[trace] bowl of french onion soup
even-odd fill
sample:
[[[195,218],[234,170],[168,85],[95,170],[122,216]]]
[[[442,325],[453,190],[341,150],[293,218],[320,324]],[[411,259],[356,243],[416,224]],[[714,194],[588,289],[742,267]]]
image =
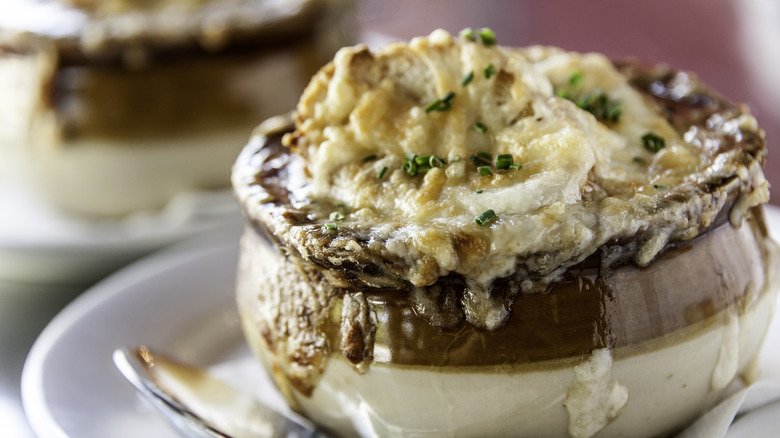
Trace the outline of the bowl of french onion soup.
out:
[[[768,185],[761,170],[767,152],[763,133],[746,107],[732,103],[688,73],[662,65],[539,46],[519,48],[498,46],[494,32],[483,28],[451,35],[443,30],[373,50],[363,45],[344,48],[312,78],[292,115],[272,118],[260,125],[234,165],[232,182],[246,219],[237,278],[238,305],[247,341],[292,407],[339,436],[654,437],[678,432],[717,402],[729,384],[747,380],[774,310],[777,249],[768,235],[761,205],[768,201]]]

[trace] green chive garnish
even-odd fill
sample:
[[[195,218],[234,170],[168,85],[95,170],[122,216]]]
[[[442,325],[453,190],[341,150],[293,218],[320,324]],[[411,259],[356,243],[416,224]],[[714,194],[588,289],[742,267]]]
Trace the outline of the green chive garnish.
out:
[[[466,28],[462,29],[459,33],[459,36],[464,39],[472,41],[476,41],[476,37],[475,33],[473,29],[469,27],[470,28]]]
[[[556,96],[560,97],[565,99],[572,100],[571,92],[567,89],[556,89],[555,92]]]
[[[328,223],[324,225],[325,229],[329,231],[332,230],[336,230],[338,227],[338,225],[334,223]]]
[[[425,108],[426,113],[430,113],[432,111],[446,111],[452,108],[452,102],[455,97],[455,92],[447,92],[443,97],[432,102]]]
[[[478,155],[472,155],[469,157],[474,164],[474,165],[479,166],[490,165],[490,157],[487,158],[487,159]]]
[[[386,167],[385,165],[380,171],[378,174],[377,178],[381,180],[386,173],[388,169],[387,165]]]
[[[611,100],[607,94],[601,91],[597,91],[593,93],[585,93],[576,98],[569,89],[557,89],[554,93],[558,96],[569,100],[575,103],[578,107],[591,113],[601,122],[610,122],[615,123],[619,121],[622,115],[622,102],[615,100]]]
[[[609,96],[606,93],[600,92],[597,94],[586,94],[580,97],[576,102],[577,106],[591,113],[599,120],[603,122],[618,122],[622,114],[622,105],[620,101],[610,100]]]
[[[343,212],[337,211],[336,212],[332,212],[329,217],[332,221],[336,222],[344,220],[346,216]]]
[[[416,155],[412,154],[408,154],[406,159],[402,163],[402,170],[408,173],[413,176],[417,174],[418,167],[415,159]]]
[[[365,162],[369,162],[374,160],[377,159],[377,155],[374,154],[364,157],[362,161]]]
[[[622,114],[622,103],[619,101],[612,101],[608,103],[604,116],[605,120],[612,122],[618,122]]]
[[[418,156],[415,154],[408,154],[406,158],[402,163],[402,170],[413,176],[427,171],[434,167],[443,167],[446,163],[445,159],[432,155]],[[384,175],[383,171],[380,175]]]
[[[487,126],[480,122],[476,122],[474,126],[474,129],[479,132],[481,133],[485,133],[487,130]]]
[[[496,69],[494,65],[492,64],[491,64],[484,68],[484,74],[485,78],[491,78],[496,73]]]
[[[491,221],[495,219],[497,217],[495,213],[492,209],[488,209],[480,215],[475,218],[475,221],[478,225],[483,226],[487,224]]]
[[[580,96],[575,103],[576,103],[579,108],[585,109],[589,108],[594,100],[594,98],[592,94],[585,94],[581,96]]]
[[[478,189],[477,188],[476,193],[479,194],[483,193],[483,189]]]
[[[669,186],[665,185],[653,185],[654,188],[660,190],[665,190],[669,188]]]
[[[517,170],[521,168],[523,166],[519,163],[514,163],[509,166],[509,169],[513,170]]]
[[[513,166],[513,158],[511,154],[501,154],[496,156],[496,169],[509,169],[512,164]]]
[[[491,46],[497,43],[495,32],[491,29],[486,27],[481,29],[477,32],[482,42],[486,46]]]
[[[657,135],[652,132],[649,132],[642,136],[642,140],[645,148],[651,152],[656,153],[665,147],[665,142],[663,138]]]
[[[474,72],[472,71],[470,71],[470,72],[463,76],[461,80],[461,84],[462,86],[466,86],[468,84],[473,80],[474,76]]]
[[[477,168],[477,169],[480,175],[484,176],[488,176],[492,175],[492,172],[490,166],[481,166]]]
[[[581,71],[574,71],[568,78],[568,84],[574,88],[579,88],[582,84],[584,77]]]
[[[636,157],[633,157],[633,161],[637,163],[642,164],[646,163],[646,160],[642,157],[638,156],[634,156]]]
[[[482,152],[478,152],[477,155],[478,156],[484,159],[490,160],[492,159],[492,155],[490,153],[484,152],[480,151]]]
[[[416,161],[417,167],[417,174],[420,174],[428,171],[431,167],[427,158],[428,157],[417,157],[415,161]]]

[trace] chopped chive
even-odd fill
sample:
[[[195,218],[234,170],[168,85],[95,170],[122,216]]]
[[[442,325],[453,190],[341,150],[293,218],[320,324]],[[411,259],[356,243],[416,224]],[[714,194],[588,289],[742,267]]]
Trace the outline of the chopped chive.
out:
[[[483,71],[485,78],[490,78],[496,74],[496,70],[495,65],[491,64],[486,67]]]
[[[332,230],[336,230],[338,227],[338,225],[334,223],[326,223],[328,224],[324,224],[325,229],[329,231]]]
[[[655,184],[652,186],[656,189],[661,190],[665,190],[669,188],[669,186],[665,185],[659,185]]]
[[[511,154],[501,154],[497,156],[495,161],[497,169],[509,169],[512,164],[513,166],[513,158]]]
[[[601,91],[597,91],[593,93],[587,93],[583,94],[578,97],[573,96],[570,90],[563,89],[559,89],[554,92],[558,96],[569,100],[575,103],[578,107],[591,113],[601,122],[611,122],[615,123],[619,121],[622,115],[622,103],[617,100],[611,100],[607,94]]]
[[[415,160],[416,156],[413,154],[409,154],[406,159],[402,163],[402,170],[413,176],[417,174],[418,167]]]
[[[430,155],[428,161],[428,163],[431,168],[436,167],[441,168],[445,164],[446,164],[443,159],[438,157],[434,155]]]
[[[593,95],[589,94],[585,94],[576,99],[575,103],[578,107],[582,109],[586,109],[590,106],[592,101],[593,101]]]
[[[475,33],[473,29],[469,27],[463,29],[459,32],[459,36],[464,39],[472,41],[476,41],[476,37]]]
[[[413,176],[427,171],[434,167],[443,167],[446,163],[445,159],[433,155],[417,156],[416,154],[410,153],[402,163],[402,170]],[[383,171],[380,175],[384,175]]]
[[[452,102],[455,97],[455,92],[447,92],[441,99],[437,99],[432,102],[425,108],[425,112],[429,113],[433,111],[446,111],[452,108]]]
[[[463,76],[461,80],[461,84],[462,86],[466,86],[468,84],[473,80],[474,76],[474,72],[472,71],[470,71],[470,72]]]
[[[482,42],[486,46],[491,46],[497,43],[495,32],[489,28],[486,27],[479,29],[478,34]]]
[[[481,133],[485,133],[487,130],[487,126],[480,122],[476,122],[474,126],[474,129],[479,132]]]
[[[450,105],[455,97],[455,93],[453,92],[448,92],[442,99],[444,102]]]
[[[479,194],[483,193],[483,189],[478,189],[477,188],[476,193]]]
[[[484,176],[488,176],[492,175],[492,172],[490,166],[481,166],[477,168],[477,169],[480,175]]]
[[[373,161],[377,159],[377,155],[376,154],[372,154],[363,158],[362,162],[368,162]]]
[[[434,167],[442,167],[445,163],[443,159],[438,157],[434,155],[426,155],[424,156],[415,156],[414,159],[416,166],[417,164],[418,172],[419,173],[426,171]]]
[[[477,155],[472,155],[469,157],[474,164],[474,165],[478,166],[489,165],[490,161],[484,158]]]
[[[579,88],[582,84],[584,77],[581,71],[576,71],[572,73],[569,75],[568,80],[569,85],[575,88]]]
[[[619,121],[622,114],[622,103],[619,101],[611,101],[607,106],[604,117],[606,121],[615,122]]]
[[[509,169],[513,170],[517,170],[521,168],[523,166],[519,163],[514,163],[509,166]]]
[[[344,220],[346,216],[343,212],[337,211],[336,212],[332,212],[329,216],[330,220],[336,222]]]
[[[385,165],[380,171],[378,174],[377,178],[381,180],[386,173],[388,169],[387,165],[386,167]]]
[[[656,153],[665,147],[665,140],[661,137],[652,132],[649,132],[641,137],[644,147],[651,152]]]
[[[490,160],[492,159],[492,155],[490,153],[484,152],[480,151],[482,152],[478,152],[477,155],[478,156],[485,159]]]
[[[493,209],[488,209],[480,215],[475,218],[475,221],[478,225],[483,226],[487,224],[493,220],[497,217]]]
[[[555,92],[556,96],[560,97],[565,99],[572,100],[571,92],[567,89],[556,89]]]
[[[636,157],[633,157],[633,161],[637,163],[643,164],[647,162],[646,161],[643,157],[638,156],[634,156]]]

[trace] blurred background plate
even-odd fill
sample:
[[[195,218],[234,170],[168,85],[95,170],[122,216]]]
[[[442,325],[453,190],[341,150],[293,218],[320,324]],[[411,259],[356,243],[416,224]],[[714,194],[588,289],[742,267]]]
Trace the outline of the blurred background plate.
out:
[[[186,238],[206,233],[240,229],[242,225],[241,215],[230,191],[182,193],[172,200],[163,211],[155,212],[141,212],[120,220],[93,220],[71,217],[34,196],[29,196],[24,189],[0,181],[0,202],[5,213],[0,215],[0,280],[45,285],[89,285],[120,267],[150,252]]]
[[[353,0],[217,0],[193,2],[128,2],[121,0],[3,0],[0,4],[0,250],[0,280],[43,285],[89,285],[118,268],[147,253],[188,237],[240,227],[242,218],[230,191],[230,167],[254,128],[266,118],[291,111],[311,76],[342,46],[354,43]]]

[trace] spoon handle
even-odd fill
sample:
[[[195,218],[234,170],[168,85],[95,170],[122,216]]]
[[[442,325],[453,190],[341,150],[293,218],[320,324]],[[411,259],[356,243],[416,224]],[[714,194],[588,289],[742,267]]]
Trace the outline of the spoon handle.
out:
[[[113,352],[114,363],[126,379],[147,399],[163,413],[176,428],[186,436],[199,438],[298,437],[325,438],[329,436],[304,419],[285,416],[262,404],[250,396],[214,378],[205,370],[179,363],[158,354],[154,354],[147,348],[143,346],[138,348],[122,347]]]

